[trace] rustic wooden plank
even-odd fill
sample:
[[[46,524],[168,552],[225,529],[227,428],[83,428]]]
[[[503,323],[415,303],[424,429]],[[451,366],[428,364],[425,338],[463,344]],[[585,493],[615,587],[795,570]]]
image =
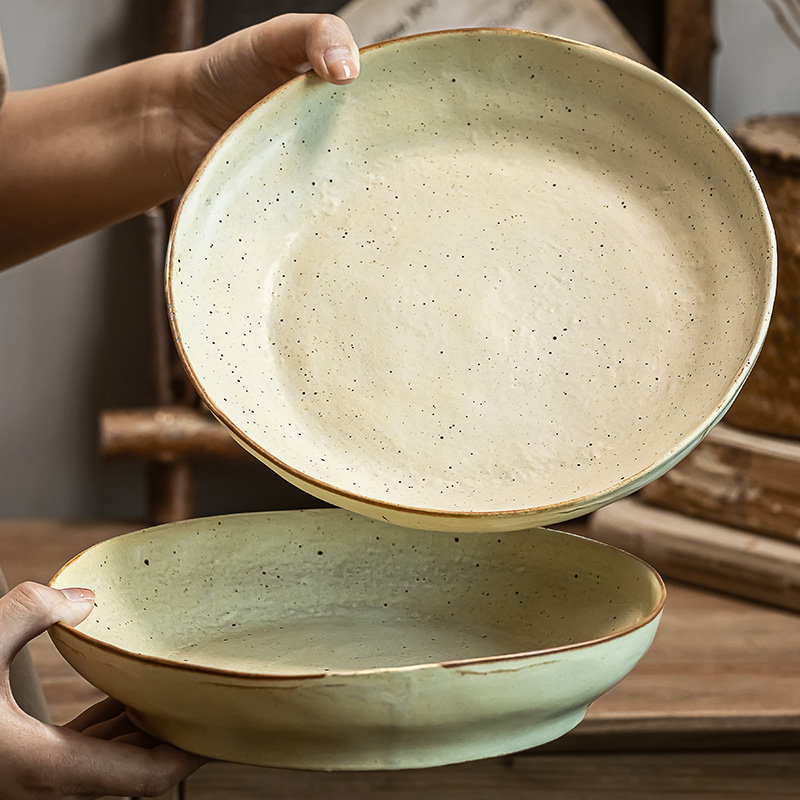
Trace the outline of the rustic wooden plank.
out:
[[[726,417],[728,421],[744,429],[782,436],[800,437],[800,324],[797,311],[800,300],[800,143],[800,114],[755,117],[736,126],[732,134],[751,164],[763,191],[776,231],[778,257],[778,285],[772,319],[764,346],[752,373]]]
[[[800,543],[800,441],[746,432],[727,425],[718,425],[696,449],[663,476],[640,491],[639,497],[649,504],[683,513],[687,515]]]
[[[252,460],[251,456],[231,437],[226,428],[208,413],[188,406],[172,405],[129,409],[117,409],[101,411],[99,419],[99,451],[104,457],[115,458],[124,457],[154,459],[167,463],[192,458],[214,458]]]
[[[712,714],[701,716],[695,714],[649,717],[605,718],[594,706],[584,723],[571,734],[539,747],[537,753],[630,752],[706,751],[721,752],[744,752],[794,750],[800,751],[800,717],[789,715],[720,716]]]
[[[647,561],[666,576],[790,609],[800,610],[800,548],[795,544],[651,507],[636,499],[621,500],[597,513],[592,518],[590,534],[594,537],[635,554]]]
[[[796,798],[800,771],[800,760],[794,752],[769,753],[693,753],[561,755],[528,755],[432,769],[389,773],[348,773],[332,774],[259,769],[226,764],[208,764],[186,782],[189,800],[216,800],[223,797],[233,800],[252,800],[269,797],[273,800],[295,800],[314,797],[352,800],[390,798],[394,800],[472,800],[501,797],[505,800],[616,800],[665,800],[679,797],[685,800],[730,800],[734,798],[787,800]]]
[[[684,742],[687,736],[714,736],[717,732],[755,733],[759,731],[796,729],[800,714],[800,615],[669,582],[667,603],[660,629],[651,648],[636,668],[619,684],[594,704],[580,730],[590,736],[594,724],[600,734],[613,731],[621,738],[626,734],[662,732],[674,742]]]
[[[756,116],[743,121],[736,125],[732,134],[752,166],[795,178],[800,178],[800,114],[776,114]]]

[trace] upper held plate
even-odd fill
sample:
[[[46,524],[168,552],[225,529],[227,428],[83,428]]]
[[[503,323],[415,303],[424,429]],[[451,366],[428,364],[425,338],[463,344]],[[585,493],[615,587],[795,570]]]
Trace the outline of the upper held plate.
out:
[[[549,524],[596,509],[658,477],[691,449],[725,413],[753,364],[765,336],[775,285],[775,236],[753,173],[723,130],[699,104],[656,72],[593,46],[521,31],[472,29],[422,35],[380,44],[363,51],[361,76],[349,87],[334,87],[309,74],[282,87],[243,116],[214,147],[185,194],[173,229],[167,267],[168,304],[179,353],[205,403],[241,443],[281,475],[319,498],[364,514],[412,527],[452,530],[502,530]]]

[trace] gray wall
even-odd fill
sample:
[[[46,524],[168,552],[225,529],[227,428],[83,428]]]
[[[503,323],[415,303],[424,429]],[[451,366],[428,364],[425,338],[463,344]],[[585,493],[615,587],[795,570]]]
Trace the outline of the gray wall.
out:
[[[95,457],[95,427],[99,408],[147,403],[147,387],[143,258],[140,224],[133,220],[113,230],[94,235],[0,275],[0,517],[140,517],[145,509],[142,470],[133,464],[100,464]],[[128,60],[142,54],[142,4],[131,0],[0,0],[0,19],[13,88],[27,88],[62,81]],[[789,41],[762,0],[717,0],[717,26],[721,47],[715,63],[713,111],[726,127],[752,114],[799,110],[800,51]],[[264,492],[275,493],[276,480],[256,464],[201,472],[201,514],[258,507]]]
[[[132,511],[139,471],[131,468],[115,476],[102,472],[94,456],[94,432],[99,404],[143,400],[143,365],[137,328],[143,288],[139,268],[140,248],[136,221],[82,240],[0,274],[0,515],[4,517],[45,516],[67,517]],[[64,81],[138,57],[143,30],[135,15],[135,2],[128,0],[1,0],[0,18],[12,89],[24,89]],[[129,374],[121,365],[130,363],[135,367]],[[131,498],[126,508],[122,495]]]
[[[724,127],[729,128],[745,118],[759,114],[785,112],[800,112],[800,50],[780,28],[765,0],[715,0],[716,14],[716,28],[720,46],[714,66],[712,111]]]

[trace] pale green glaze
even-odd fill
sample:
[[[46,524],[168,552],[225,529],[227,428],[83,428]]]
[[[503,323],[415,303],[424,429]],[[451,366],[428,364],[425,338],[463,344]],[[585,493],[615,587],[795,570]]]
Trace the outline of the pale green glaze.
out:
[[[77,631],[58,625],[50,632],[63,655],[88,680],[127,705],[136,723],[160,738],[211,757],[262,765],[319,769],[399,769],[476,759],[538,745],[566,732],[581,720],[588,705],[627,673],[649,647],[665,600],[663,584],[651,568],[628,554],[587,539],[543,529],[502,534],[446,534],[400,528],[335,509],[231,516],[187,521],[122,536],[97,545],[68,564],[53,582],[57,586],[92,586],[98,605]]]

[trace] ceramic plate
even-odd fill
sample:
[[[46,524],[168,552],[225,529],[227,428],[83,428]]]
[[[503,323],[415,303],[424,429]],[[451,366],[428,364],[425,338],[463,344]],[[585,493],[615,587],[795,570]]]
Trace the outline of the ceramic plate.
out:
[[[76,630],[59,624],[50,633],[64,656],[88,680],[125,704],[131,719],[154,736],[212,758],[262,765],[311,769],[401,769],[477,759],[531,747],[560,736],[579,723],[591,702],[626,675],[650,645],[664,604],[664,585],[652,569],[634,557],[597,542],[548,530],[514,532],[495,536],[413,531],[332,509],[192,520],[130,534],[98,544],[68,564],[52,582],[58,586],[93,586],[98,605]]]
[[[408,526],[456,530],[513,529],[569,518],[621,497],[661,474],[694,446],[726,410],[743,382],[763,341],[774,289],[774,243],[767,211],[752,173],[723,130],[700,105],[659,75],[634,62],[591,46],[519,31],[470,30],[430,34],[382,44],[364,51],[361,76],[349,87],[333,87],[310,75],[289,83],[244,116],[214,148],[185,195],[172,236],[167,275],[169,307],[179,352],[204,401],[244,446],[293,483],[337,505]]]

